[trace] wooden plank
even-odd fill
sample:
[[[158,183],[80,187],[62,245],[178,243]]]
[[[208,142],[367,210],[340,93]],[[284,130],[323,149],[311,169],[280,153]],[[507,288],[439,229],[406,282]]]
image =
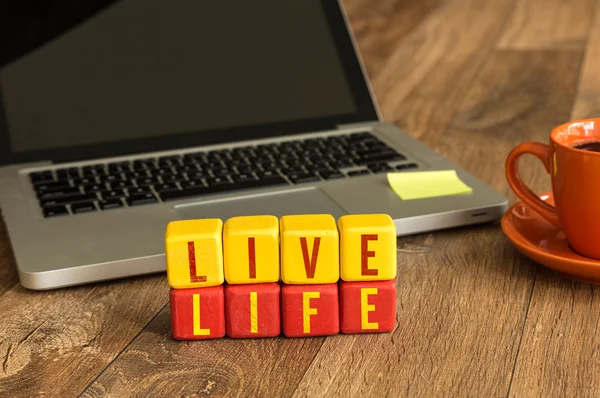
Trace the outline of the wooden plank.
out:
[[[397,329],[389,334],[336,336],[327,340],[298,387],[295,396],[433,396],[443,394],[454,395],[467,392],[476,396],[506,395],[532,285],[534,267],[516,261],[512,249],[496,226],[487,226],[454,232],[450,231],[399,239],[399,269],[397,291]]]
[[[538,52],[498,51],[488,61],[477,80],[472,83],[470,90],[452,120],[448,129],[438,142],[437,150],[477,176],[483,179],[508,196],[514,202],[517,198],[507,186],[504,169],[504,162],[511,149],[525,141],[549,142],[549,135],[553,127],[569,120],[573,100],[576,94],[577,79],[582,57],[582,51],[542,51]],[[520,171],[523,178],[537,193],[551,190],[550,179],[540,161],[531,156],[524,156],[521,160]]]
[[[200,396],[204,394],[220,396],[289,396],[296,386],[324,341],[324,338],[293,339],[289,338],[250,339],[236,340],[227,338],[212,340],[182,342],[171,339],[169,308],[165,308],[148,326],[140,335],[102,374],[83,394],[84,397],[104,396],[108,394],[117,396]]]
[[[18,283],[18,277],[15,263],[7,233],[4,223],[0,216],[0,297]]]
[[[80,393],[130,342],[168,301],[168,288],[163,275],[43,292],[35,292],[16,286],[0,297],[0,380],[0,395],[13,397],[41,395],[62,396],[74,396]]]
[[[600,372],[600,335],[598,331],[600,327],[600,287],[569,281],[540,266],[523,337],[522,345],[519,355],[509,396],[600,396],[600,380],[597,376]]]
[[[441,4],[441,0],[423,0],[419,1],[401,0],[385,0],[374,2],[366,2],[362,0],[346,0],[344,3],[351,23],[351,27],[359,46],[359,50],[364,61],[369,75],[376,76],[392,53],[400,48],[404,39],[422,24],[424,20],[437,10]]]
[[[587,44],[584,62],[581,73],[577,96],[573,110],[572,119],[578,119],[596,117],[600,117],[600,74],[598,73],[600,62],[600,1],[596,0],[596,5],[592,23],[591,25],[589,38]]]
[[[538,49],[580,49],[584,48],[590,27],[592,10],[594,6],[594,0],[521,0],[516,3],[515,11],[504,34],[498,44],[500,49],[516,49],[523,50]]]
[[[399,239],[398,328],[391,334],[364,336],[341,336],[327,340],[299,385],[296,396],[324,395],[328,396],[431,395],[463,395],[486,396],[507,395],[533,285],[536,265],[518,254],[503,235],[498,225],[492,225]],[[549,52],[542,53],[496,52],[489,58],[458,109],[448,130],[438,141],[441,151],[503,192],[508,191],[504,176],[503,164],[508,151],[517,143],[531,139],[541,139],[549,133],[550,124],[569,114],[579,65],[577,53]],[[524,175],[538,190],[549,180],[542,167],[535,176],[525,170]]]
[[[425,21],[405,39],[389,58],[385,65],[373,80],[374,89],[380,103],[384,120],[396,122],[408,132],[430,146],[435,146],[435,142],[443,133],[461,101],[467,93],[470,85],[494,47],[512,10],[513,1],[494,1],[465,0],[448,2]]]

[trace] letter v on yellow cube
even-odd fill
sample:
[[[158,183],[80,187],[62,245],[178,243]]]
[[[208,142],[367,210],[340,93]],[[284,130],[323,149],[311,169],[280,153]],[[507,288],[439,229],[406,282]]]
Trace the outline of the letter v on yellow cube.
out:
[[[331,215],[293,215],[291,216],[284,216],[280,219],[281,277],[282,281],[287,284],[325,284],[339,282],[339,235],[335,220]]]

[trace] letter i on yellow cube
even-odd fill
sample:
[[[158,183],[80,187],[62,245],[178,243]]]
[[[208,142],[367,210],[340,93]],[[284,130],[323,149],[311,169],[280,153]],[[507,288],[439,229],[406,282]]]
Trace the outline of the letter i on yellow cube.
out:
[[[224,282],[222,239],[223,222],[219,219],[202,219],[198,220],[187,220],[170,222],[167,226],[165,234],[165,245],[168,281],[170,286],[175,289],[183,289],[201,287],[217,286]]]
[[[368,214],[364,215],[346,215],[339,218],[338,223],[340,234],[340,250],[341,278],[345,281],[363,281],[390,280],[395,278],[397,266],[396,261],[396,228],[391,216],[384,214]]]
[[[225,273],[225,278],[229,284],[246,284],[278,282],[280,277],[279,248],[279,230],[278,219],[274,216],[245,216],[229,218],[225,223],[223,234]]]
[[[280,221],[281,249],[281,273],[282,281],[287,284],[325,284],[339,282],[339,235],[334,218],[330,215],[294,215],[282,217]]]

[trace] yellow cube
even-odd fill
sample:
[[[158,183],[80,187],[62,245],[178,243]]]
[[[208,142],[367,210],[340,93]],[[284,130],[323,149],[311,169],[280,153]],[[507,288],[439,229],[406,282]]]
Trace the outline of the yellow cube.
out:
[[[336,283],[339,279],[339,235],[334,218],[330,215],[296,215],[282,217],[280,221],[281,249],[281,273],[282,281],[287,284],[319,284]]]
[[[280,277],[279,254],[279,230],[278,219],[274,216],[246,216],[229,218],[225,223],[223,233],[225,279],[230,284],[241,284],[278,282]]]
[[[366,215],[346,215],[339,218],[338,223],[340,234],[340,250],[341,278],[345,281],[363,281],[390,280],[396,278],[397,260],[396,228],[391,216],[384,214],[368,214]]]
[[[199,220],[187,220],[170,222],[167,226],[165,234],[165,244],[168,280],[170,286],[175,289],[179,289],[216,286],[224,282],[222,239],[223,222],[219,219],[201,219]]]

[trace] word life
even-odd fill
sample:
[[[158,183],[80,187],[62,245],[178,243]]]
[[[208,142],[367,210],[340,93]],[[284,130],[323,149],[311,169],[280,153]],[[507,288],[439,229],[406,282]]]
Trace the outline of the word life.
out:
[[[278,220],[275,216],[250,216],[229,218],[224,224],[221,219],[201,219],[170,222],[166,228],[165,241],[168,281],[171,288],[170,299],[172,334],[177,340],[195,340],[225,337],[238,338],[274,337],[282,333],[287,337],[321,336],[342,333],[388,332],[394,330],[396,317],[396,229],[392,219],[385,214],[348,215],[340,217],[337,223],[331,215],[289,215]]]

